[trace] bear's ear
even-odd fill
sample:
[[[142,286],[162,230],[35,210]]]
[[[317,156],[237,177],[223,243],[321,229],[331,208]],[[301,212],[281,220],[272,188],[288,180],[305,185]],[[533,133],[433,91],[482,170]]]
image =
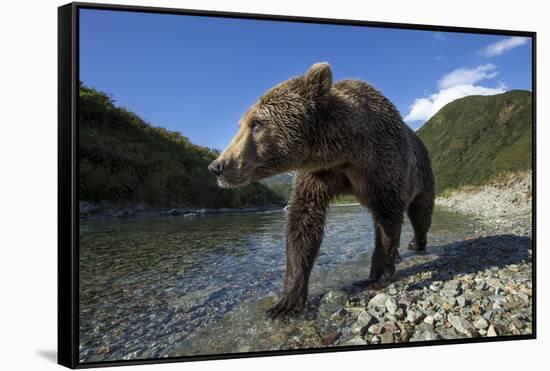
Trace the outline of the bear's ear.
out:
[[[331,68],[329,64],[325,62],[321,62],[312,65],[303,77],[306,87],[306,93],[313,97],[317,97],[322,95],[328,92],[332,85],[332,75]]]

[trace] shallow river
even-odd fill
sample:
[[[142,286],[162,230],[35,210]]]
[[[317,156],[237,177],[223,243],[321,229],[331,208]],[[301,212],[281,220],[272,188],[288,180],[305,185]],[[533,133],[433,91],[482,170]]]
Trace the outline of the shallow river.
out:
[[[138,359],[224,352],[237,352],[275,349],[278,321],[266,321],[264,313],[282,288],[285,262],[283,235],[285,211],[206,215],[194,218],[174,217],[89,222],[81,221],[80,232],[80,358],[82,362],[122,359]],[[336,206],[331,208],[327,222],[325,238],[310,280],[310,298],[332,289],[337,289],[367,278],[373,244],[372,220],[368,212],[359,206]],[[435,210],[428,245],[440,245],[474,235],[475,221],[464,216],[443,210]],[[413,234],[408,220],[403,227],[401,245],[403,250]]]

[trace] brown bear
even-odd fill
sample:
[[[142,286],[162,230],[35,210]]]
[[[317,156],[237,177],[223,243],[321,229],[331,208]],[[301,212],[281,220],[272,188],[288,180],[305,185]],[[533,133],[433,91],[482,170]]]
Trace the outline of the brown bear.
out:
[[[219,157],[209,165],[209,169],[216,174],[220,187],[236,187],[284,172],[296,171],[289,203],[286,228],[286,271],[283,292],[277,303],[267,311],[267,315],[272,318],[303,309],[307,299],[309,277],[323,238],[325,217],[332,198],[341,195],[352,195],[373,214],[375,233],[375,244],[368,282],[375,288],[387,285],[394,274],[404,212],[408,213],[415,235],[409,245],[411,250],[422,250],[426,247],[434,201],[434,180],[428,153],[423,143],[403,121],[399,113],[392,103],[369,84],[356,80],[345,80],[333,83],[331,69],[328,63],[316,63],[302,76],[292,78],[277,85],[265,93],[242,117],[237,134]]]

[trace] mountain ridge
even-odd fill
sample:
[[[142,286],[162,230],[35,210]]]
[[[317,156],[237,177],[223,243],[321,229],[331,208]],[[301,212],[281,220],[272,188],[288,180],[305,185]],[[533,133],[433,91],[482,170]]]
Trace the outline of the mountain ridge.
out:
[[[474,95],[461,98],[447,104],[415,132],[422,139],[429,151],[436,180],[436,189],[439,194],[448,189],[455,189],[460,187],[481,185],[502,174],[516,172],[530,169],[532,165],[532,93],[525,90],[512,90],[501,94],[486,96]]]

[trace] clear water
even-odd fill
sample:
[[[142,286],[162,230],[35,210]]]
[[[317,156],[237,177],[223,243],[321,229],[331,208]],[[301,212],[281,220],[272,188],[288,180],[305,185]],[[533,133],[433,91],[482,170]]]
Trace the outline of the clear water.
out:
[[[264,313],[282,288],[285,262],[283,235],[285,212],[281,210],[255,213],[205,215],[195,218],[173,217],[109,221],[81,222],[80,233],[80,357],[82,362],[124,359],[137,359],[212,353],[280,349],[289,339],[276,338],[283,329],[288,336],[288,323],[266,320]],[[368,275],[374,236],[370,214],[361,206],[336,206],[331,208],[327,221],[325,238],[310,280],[310,297],[366,279]],[[476,225],[469,217],[443,210],[435,210],[429,245],[440,245],[473,236]],[[413,233],[408,221],[403,227],[401,246],[405,248]],[[309,323],[305,317],[290,324],[298,331]]]

